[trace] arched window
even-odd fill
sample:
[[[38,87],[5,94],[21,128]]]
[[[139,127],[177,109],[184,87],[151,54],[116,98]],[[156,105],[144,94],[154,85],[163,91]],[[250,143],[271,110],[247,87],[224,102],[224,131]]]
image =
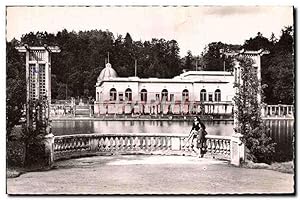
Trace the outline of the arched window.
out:
[[[202,89],[200,93],[200,101],[206,101],[206,90],[204,89]]]
[[[117,92],[115,88],[112,88],[110,91],[110,101],[116,101],[117,97]]]
[[[128,87],[125,91],[125,100],[130,101],[132,101],[132,90],[129,88]]]
[[[141,101],[146,102],[147,100],[147,90],[146,89],[142,89],[140,94],[141,96]]]
[[[189,91],[186,89],[184,89],[182,93],[182,100],[185,101],[189,101]]]
[[[162,101],[168,101],[168,90],[164,89],[163,89],[161,93],[161,97]]]
[[[100,101],[99,96],[99,92],[97,92],[96,99],[96,101]]]
[[[215,90],[215,101],[221,101],[221,93],[220,89],[216,89],[218,90]]]

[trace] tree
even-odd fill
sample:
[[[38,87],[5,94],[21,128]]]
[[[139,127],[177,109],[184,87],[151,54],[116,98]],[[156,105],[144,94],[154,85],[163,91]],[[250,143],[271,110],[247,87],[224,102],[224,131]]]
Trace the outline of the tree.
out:
[[[256,37],[245,41],[244,45],[241,47],[247,50],[253,50],[266,49],[270,51],[270,54],[262,56],[261,61],[261,66],[262,84],[268,86],[264,88],[264,92],[266,96],[265,103],[270,104],[277,104],[281,103],[286,104],[293,104],[294,102],[294,61],[293,54],[294,56],[293,45],[294,41],[293,34],[293,28],[290,26],[284,28],[279,39],[278,40],[275,36],[272,32],[270,39],[263,37],[261,33],[258,33]]]
[[[186,57],[185,55],[184,69],[189,70],[194,70],[195,68],[193,64],[193,56],[191,51],[188,51]]]
[[[256,37],[254,38],[250,38],[250,39],[245,41],[244,45],[242,47],[243,49],[248,50],[254,50],[256,51],[262,49],[271,50],[273,46],[272,42],[270,42],[267,38],[263,37],[263,35],[259,32],[258,32]]]
[[[16,45],[18,45],[16,39],[11,42],[7,42],[6,45],[7,58],[6,69],[7,72],[6,81],[6,129],[8,138],[10,138],[11,131],[15,125],[18,125],[23,114],[24,106],[26,102],[26,89],[25,70],[25,66],[21,56],[15,48]]]
[[[231,45],[225,44],[221,42],[212,42],[206,47],[205,52],[203,56],[204,66],[205,64],[205,70],[210,71],[224,71],[224,67],[226,72],[227,71],[232,71],[233,69],[233,60],[231,57],[227,57],[224,53],[228,52],[235,51],[241,47],[238,45]]]
[[[273,32],[272,33],[269,40],[274,46],[278,41],[278,40]]]
[[[252,66],[253,62],[251,59],[245,58],[239,58],[238,61],[240,62],[241,70],[241,83],[236,83],[235,87],[238,87],[238,91],[234,99],[235,104],[237,108],[235,112],[236,117],[238,124],[235,131],[241,133],[243,136],[242,140],[245,144],[247,156],[247,158],[255,162],[259,162],[270,163],[272,162],[275,150],[275,144],[269,136],[270,135],[269,131],[266,126],[263,122],[261,116],[261,106],[258,101],[257,95],[261,92],[259,89],[259,81],[256,72]]]
[[[128,47],[133,44],[133,41],[130,34],[128,33],[126,33],[126,35],[124,39],[125,48],[126,47]]]
[[[282,34],[279,39],[270,50],[270,54],[262,57],[262,82],[268,86],[264,90],[266,94],[266,103],[271,104],[276,104],[280,103],[287,104],[294,104],[294,84],[295,80],[294,76],[293,39],[293,32],[292,27],[287,27],[282,30]]]
[[[154,38],[150,41],[134,41],[129,33],[126,34],[124,39],[121,34],[116,37],[109,31],[93,30],[89,31],[69,32],[65,29],[55,35],[44,32],[28,33],[22,36],[21,43],[35,46],[47,44],[58,45],[61,49],[61,53],[52,57],[52,74],[55,75],[55,82],[56,88],[52,90],[52,98],[61,98],[64,96],[62,92],[57,93],[59,88],[62,88],[59,91],[63,91],[64,85],[68,85],[71,95],[78,96],[94,95],[95,91],[95,87],[96,80],[100,72],[105,66],[105,62],[108,52],[110,53],[110,62],[120,77],[134,76],[134,65],[136,59],[138,64],[138,76],[144,78],[153,76],[163,78],[169,78],[177,75],[181,72],[182,68],[180,61],[178,43],[174,40],[158,39]]]

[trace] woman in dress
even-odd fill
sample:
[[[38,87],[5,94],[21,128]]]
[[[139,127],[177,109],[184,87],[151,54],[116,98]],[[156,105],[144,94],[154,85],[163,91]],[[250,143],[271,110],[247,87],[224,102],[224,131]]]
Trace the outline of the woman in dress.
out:
[[[196,146],[198,150],[198,153],[199,157],[203,157],[205,152],[205,145],[206,141],[205,136],[207,134],[205,129],[206,129],[205,125],[202,123],[199,117],[194,117],[193,125],[187,140],[188,142],[192,138],[191,142],[193,142],[194,139],[196,139]]]

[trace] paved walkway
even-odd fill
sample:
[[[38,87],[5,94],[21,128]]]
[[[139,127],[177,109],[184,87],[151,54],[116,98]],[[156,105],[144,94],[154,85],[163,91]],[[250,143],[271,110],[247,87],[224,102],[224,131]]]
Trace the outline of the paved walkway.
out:
[[[7,190],[9,194],[195,194],[246,193],[293,193],[293,186],[294,182],[293,175],[262,169],[251,169],[239,168],[228,165],[225,161],[221,161],[187,156],[158,156],[134,155],[126,156],[104,156],[90,157],[60,161],[55,164],[56,168],[50,171],[32,172],[24,174],[17,178],[13,178],[7,179]]]

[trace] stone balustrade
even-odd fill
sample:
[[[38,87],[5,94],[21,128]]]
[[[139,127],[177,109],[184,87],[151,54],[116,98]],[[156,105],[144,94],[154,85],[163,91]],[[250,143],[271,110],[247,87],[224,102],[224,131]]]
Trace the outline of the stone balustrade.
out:
[[[293,118],[294,114],[294,106],[292,105],[287,105],[279,104],[277,105],[267,105],[263,107],[262,114],[265,117],[284,117]]]
[[[196,141],[187,142],[187,135],[175,133],[170,134],[140,133],[105,134],[85,134],[75,135],[55,136],[54,141],[54,160],[71,158],[72,157],[78,157],[92,155],[101,155],[124,154],[152,154],[175,155],[173,154],[182,155],[196,155],[197,150],[195,146],[196,145]],[[226,136],[206,135],[206,152],[205,157],[209,156],[230,160],[230,155],[231,137]]]
[[[212,114],[229,115],[233,115],[233,105],[231,101],[212,102],[188,101],[166,101],[162,102],[158,101],[148,102],[141,102],[125,101],[121,102],[111,101],[106,102],[94,102],[94,110],[95,116],[100,116],[108,114],[154,114],[152,115],[159,114],[164,114],[181,115],[181,114],[185,115],[189,113],[200,114]]]
[[[50,107],[50,115],[51,117],[66,116],[73,116],[75,111],[74,108],[74,106],[67,104],[51,104]]]
[[[231,143],[231,137],[229,136],[223,136],[211,135],[207,135],[206,137],[207,153],[212,155],[213,157],[217,157],[224,158],[229,160],[230,159]]]

